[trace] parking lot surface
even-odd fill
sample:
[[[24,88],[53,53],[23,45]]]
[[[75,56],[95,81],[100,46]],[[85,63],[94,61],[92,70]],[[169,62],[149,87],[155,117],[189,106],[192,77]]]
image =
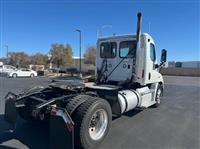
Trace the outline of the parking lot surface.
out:
[[[158,108],[149,108],[141,111],[137,110],[132,110],[121,117],[113,120],[111,129],[109,134],[99,148],[106,149],[124,149],[142,148],[147,149],[158,148],[156,149],[165,148],[181,148],[200,149],[200,78],[196,77],[172,77],[164,76],[165,84],[165,91],[161,106]],[[4,106],[4,97],[8,91],[18,93],[22,90],[28,87],[38,85],[47,85],[51,81],[46,78],[6,78],[0,77],[0,149],[49,149],[48,126],[40,124],[31,124],[21,120],[18,123],[15,132],[9,132],[10,125],[3,120]]]

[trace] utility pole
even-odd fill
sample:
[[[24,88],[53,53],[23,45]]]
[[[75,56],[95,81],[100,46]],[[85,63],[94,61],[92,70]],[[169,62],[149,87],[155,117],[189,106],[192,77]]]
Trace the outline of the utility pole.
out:
[[[82,56],[81,51],[81,43],[82,37],[81,30],[80,29],[76,29],[77,32],[79,32],[79,51],[80,49],[79,54],[80,54],[79,63],[79,69],[80,77],[82,78],[81,64],[81,54]]]

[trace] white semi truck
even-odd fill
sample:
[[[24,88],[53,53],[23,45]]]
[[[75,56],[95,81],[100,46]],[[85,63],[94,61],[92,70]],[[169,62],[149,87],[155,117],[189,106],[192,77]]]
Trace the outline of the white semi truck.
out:
[[[18,115],[28,121],[34,121],[36,120],[49,122],[50,128],[50,145],[52,149],[77,148],[81,147],[86,148],[96,148],[103,140],[107,135],[111,126],[112,118],[114,115],[119,117],[124,113],[137,108],[147,108],[151,106],[157,107],[161,102],[161,96],[163,95],[164,85],[163,78],[159,71],[159,69],[166,63],[166,50],[162,50],[161,60],[160,64],[157,63],[156,58],[156,50],[153,38],[148,33],[141,33],[141,13],[138,13],[137,30],[136,35],[115,36],[103,38],[99,38],[97,44],[95,83],[89,86],[66,84],[55,82],[47,87],[34,87],[17,95],[13,93],[8,93],[6,97],[5,119],[9,122],[15,124]]]

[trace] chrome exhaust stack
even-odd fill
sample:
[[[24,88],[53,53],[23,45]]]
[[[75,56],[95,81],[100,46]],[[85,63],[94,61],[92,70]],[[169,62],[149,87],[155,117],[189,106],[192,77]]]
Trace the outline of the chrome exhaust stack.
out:
[[[138,43],[140,40],[141,31],[142,25],[142,14],[140,11],[137,15],[137,33],[136,38]]]
[[[137,32],[136,37],[137,43],[139,43],[140,39],[141,31],[142,17],[142,13],[139,12],[137,15],[137,29],[136,34]]]

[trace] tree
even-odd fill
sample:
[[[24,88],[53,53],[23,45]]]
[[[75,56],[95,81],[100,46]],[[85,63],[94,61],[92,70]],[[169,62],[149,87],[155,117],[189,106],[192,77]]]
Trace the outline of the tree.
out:
[[[26,53],[22,52],[10,52],[9,55],[9,64],[17,67],[28,67],[29,63],[30,65],[31,60],[30,55],[29,57]]]
[[[41,53],[37,53],[31,56],[31,64],[38,65],[42,65],[46,66],[48,62],[48,56]]]
[[[57,44],[52,44],[52,46],[50,50],[50,54],[53,56],[51,57],[53,64],[56,64],[57,66],[58,69],[61,66],[70,66],[72,61],[72,49],[69,43],[68,45],[67,43],[66,47],[62,44],[61,44],[55,43]]]
[[[96,48],[93,46],[89,46],[86,51],[84,55],[85,60],[84,63],[88,64],[92,64],[95,65],[96,53]]]
[[[67,44],[65,48],[64,49],[64,53],[66,53],[62,56],[65,56],[63,58],[64,66],[71,66],[72,64],[72,57],[73,53],[72,52],[72,48],[70,44]]]

